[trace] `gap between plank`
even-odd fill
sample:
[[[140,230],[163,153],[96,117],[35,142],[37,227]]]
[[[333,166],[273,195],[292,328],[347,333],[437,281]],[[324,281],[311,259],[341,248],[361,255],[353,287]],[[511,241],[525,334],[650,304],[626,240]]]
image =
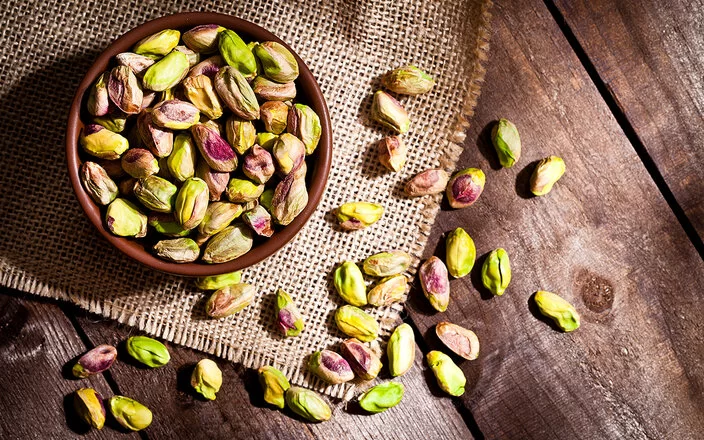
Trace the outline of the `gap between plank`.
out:
[[[660,171],[631,123],[609,87],[600,76],[597,70],[562,14],[552,0],[543,0],[546,6],[592,81],[613,115],[659,190],[702,259],[704,259],[704,243],[669,187]]]

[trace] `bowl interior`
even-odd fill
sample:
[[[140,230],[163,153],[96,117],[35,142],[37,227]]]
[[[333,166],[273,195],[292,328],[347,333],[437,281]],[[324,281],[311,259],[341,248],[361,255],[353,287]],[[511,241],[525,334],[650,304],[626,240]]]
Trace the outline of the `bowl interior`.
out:
[[[231,16],[214,13],[180,13],[144,23],[120,37],[104,51],[90,68],[77,89],[69,114],[66,138],[66,148],[68,167],[71,182],[79,202],[89,219],[103,236],[119,250],[136,260],[154,269],[169,273],[190,276],[216,275],[242,269],[257,263],[276,252],[295,236],[316,209],[325,188],[330,168],[332,152],[331,125],[328,110],[322,93],[314,77],[302,59],[284,42],[268,31],[250,22]],[[310,199],[304,210],[287,226],[278,229],[270,239],[256,240],[252,249],[246,254],[234,260],[221,264],[191,263],[172,263],[154,256],[145,246],[146,242],[142,239],[125,238],[113,235],[105,226],[102,211],[84,190],[79,178],[79,170],[83,160],[89,157],[82,152],[78,144],[78,138],[88,116],[84,109],[88,90],[100,74],[114,65],[113,60],[116,54],[129,51],[138,40],[164,29],[177,29],[184,31],[198,25],[214,23],[235,31],[246,41],[277,41],[291,50],[299,64],[299,76],[296,81],[297,91],[296,101],[309,105],[320,117],[322,134],[318,147],[312,156],[307,156],[308,172],[306,177]]]

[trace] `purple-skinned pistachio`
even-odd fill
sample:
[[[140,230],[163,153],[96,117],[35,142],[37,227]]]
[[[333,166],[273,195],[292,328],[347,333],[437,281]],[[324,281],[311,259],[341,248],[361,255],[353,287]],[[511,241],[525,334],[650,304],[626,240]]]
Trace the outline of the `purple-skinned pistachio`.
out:
[[[146,70],[149,67],[155,63],[155,60],[146,56],[130,52],[123,52],[115,56],[117,64],[121,66],[125,66],[130,68],[137,77],[141,76]]]
[[[172,131],[160,127],[154,123],[151,110],[144,110],[139,116],[137,120],[137,129],[140,137],[145,146],[157,157],[166,157],[170,155],[173,149],[174,141],[174,135]]]
[[[374,94],[371,111],[371,118],[382,125],[395,131],[401,134],[406,133],[410,127],[410,120],[407,112],[396,99],[387,93],[382,91],[378,91]]]
[[[211,169],[221,172],[229,172],[234,171],[237,166],[237,158],[232,148],[216,131],[209,128],[202,124],[197,124],[191,127],[191,132],[198,148],[203,158],[207,163]]]
[[[227,121],[225,125],[227,138],[233,148],[241,155],[245,154],[255,143],[257,134],[253,123],[233,115]]]
[[[321,350],[311,355],[308,364],[308,369],[314,374],[324,381],[330,384],[338,384],[347,382],[354,379],[354,374],[348,362],[341,355],[329,350]]]
[[[201,160],[196,167],[195,176],[206,182],[209,190],[209,197],[211,201],[219,201],[230,180],[230,172],[220,172],[211,169],[206,162]]]
[[[126,114],[136,114],[140,112],[143,98],[143,92],[138,80],[131,68],[124,66],[117,66],[111,70],[108,80],[107,88],[109,98],[120,110]]]
[[[406,183],[404,190],[408,196],[413,197],[436,194],[442,193],[447,187],[449,176],[445,170],[441,169],[429,169],[417,174]]]
[[[152,105],[156,99],[157,95],[157,92],[151,91],[143,91],[143,97],[141,105],[141,109],[142,111],[146,109]]]
[[[223,107],[218,96],[215,92],[211,79],[207,75],[188,76],[182,83],[184,92],[193,105],[201,111],[206,116],[211,119],[217,119],[221,117],[223,113]]]
[[[185,130],[198,123],[200,116],[200,112],[197,107],[188,102],[175,99],[160,102],[154,106],[152,113],[152,119],[159,127],[175,130]]]
[[[204,53],[214,52],[218,46],[218,35],[224,28],[216,24],[206,24],[197,26],[182,34],[182,39],[186,46],[195,52]]]
[[[86,191],[97,204],[106,205],[116,198],[118,194],[118,189],[116,184],[109,176],[107,172],[101,166],[96,163],[88,161],[83,163],[81,167],[80,174],[81,181]]]
[[[220,68],[215,78],[215,88],[219,96],[226,105],[233,113],[241,118],[248,120],[255,120],[260,118],[260,108],[255,95],[251,87],[244,76],[236,69],[230,66]]]
[[[438,257],[432,256],[422,264],[419,270],[419,276],[422,288],[431,305],[438,311],[443,312],[447,309],[450,298],[450,288],[448,272],[446,266]]]
[[[341,344],[340,349],[341,354],[345,358],[356,375],[365,380],[372,380],[377,377],[382,367],[382,364],[378,355],[356,338],[351,338],[346,340]]]
[[[192,68],[191,69],[188,74],[189,77],[204,75],[208,77],[213,80],[220,69],[226,65],[225,61],[224,61],[220,55],[215,55],[204,60],[199,63]]]
[[[380,163],[389,170],[397,172],[401,170],[405,164],[407,157],[407,148],[402,140],[397,136],[389,136],[379,141],[377,149]]]
[[[291,297],[286,292],[281,289],[277,289],[276,296],[276,324],[283,336],[289,337],[298,336],[304,328],[304,320],[295,303]]]
[[[335,216],[341,228],[347,231],[364,229],[380,220],[384,212],[384,208],[382,205],[368,202],[349,202],[342,205],[335,210]]]
[[[268,79],[263,76],[257,76],[252,83],[253,91],[258,98],[263,101],[287,101],[295,99],[296,95],[296,87],[294,82],[282,83],[277,83]]]
[[[134,148],[129,150],[122,156],[121,160],[122,168],[131,176],[138,179],[147,177],[156,174],[159,170],[158,161],[150,151],[140,148]]]
[[[129,147],[129,143],[127,139],[119,134],[113,132],[98,124],[88,124],[83,129],[79,141],[83,149],[88,153],[98,158],[111,160],[119,158]]]
[[[104,344],[96,347],[86,353],[80,357],[72,369],[73,375],[77,378],[85,378],[91,375],[101,373],[111,367],[117,356],[117,351],[115,347]]]
[[[272,150],[274,158],[275,158],[277,171],[284,176],[288,175],[291,171],[304,161],[305,155],[305,145],[295,136],[288,133],[283,133],[276,142]]]
[[[110,100],[107,86],[110,74],[109,72],[105,72],[100,75],[89,91],[89,95],[87,103],[87,109],[90,114],[94,116],[104,116],[108,114],[113,106]]]
[[[479,340],[474,332],[458,325],[448,322],[441,322],[436,325],[435,331],[438,337],[446,346],[456,354],[468,360],[473,360],[477,358],[479,354]]]
[[[274,232],[272,228],[272,221],[271,216],[267,210],[260,205],[258,205],[252,209],[245,212],[242,216],[243,220],[258,236],[271,237]]]
[[[468,168],[454,174],[447,185],[446,193],[450,206],[457,209],[464,208],[470,206],[480,197],[485,185],[485,176],[481,169],[474,168]]]
[[[304,104],[297,103],[293,105],[288,113],[286,130],[301,140],[305,147],[306,155],[312,154],[318,146],[322,131],[320,119],[312,108]]]
[[[305,162],[301,161],[297,169],[288,174],[276,187],[274,193],[271,204],[271,214],[278,224],[286,226],[291,223],[303,210],[307,206],[308,200],[308,193],[304,177],[305,175]]]
[[[279,101],[270,101],[263,103],[260,107],[260,117],[264,126],[265,131],[277,134],[281,134],[286,130],[289,111],[289,107],[286,103]]]
[[[272,156],[268,151],[257,145],[254,145],[251,150],[243,159],[242,171],[247,177],[256,182],[262,184],[266,183],[273,175],[275,171],[275,168]]]

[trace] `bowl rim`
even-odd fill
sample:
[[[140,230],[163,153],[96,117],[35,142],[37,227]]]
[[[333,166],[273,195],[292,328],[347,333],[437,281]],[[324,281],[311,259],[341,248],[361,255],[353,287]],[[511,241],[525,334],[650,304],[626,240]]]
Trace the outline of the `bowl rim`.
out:
[[[124,254],[144,265],[165,273],[187,276],[211,276],[240,270],[258,263],[277,252],[294,238],[317,209],[326,187],[332,160],[332,128],[327,104],[318,83],[306,64],[293,49],[271,32],[254,23],[234,16],[211,12],[184,12],[160,17],[146,22],[121,35],[103,50],[87,71],[77,88],[69,111],[66,134],[66,154],[69,177],[75,194],[84,213],[104,238]],[[160,259],[149,252],[137,239],[117,236],[108,231],[104,224],[101,209],[90,197],[82,186],[79,175],[81,164],[78,141],[81,130],[84,125],[81,119],[81,105],[87,92],[99,75],[106,70],[115,54],[127,51],[140,39],[165,29],[180,29],[211,23],[218,24],[256,41],[275,41],[282,44],[291,51],[299,64],[299,76],[296,81],[299,92],[304,89],[305,102],[315,110],[321,121],[321,137],[315,153],[314,166],[309,166],[310,171],[309,200],[303,211],[288,225],[279,230],[270,238],[252,248],[249,252],[229,262],[213,264],[199,262],[189,263],[173,263]]]

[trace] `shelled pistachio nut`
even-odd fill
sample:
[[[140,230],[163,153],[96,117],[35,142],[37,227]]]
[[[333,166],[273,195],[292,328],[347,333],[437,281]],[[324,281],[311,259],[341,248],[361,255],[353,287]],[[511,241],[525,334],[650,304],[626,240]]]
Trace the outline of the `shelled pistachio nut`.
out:
[[[190,68],[190,64],[187,55],[182,52],[174,50],[151,66],[146,71],[142,79],[142,83],[145,88],[153,91],[162,92],[177,86],[187,75]]]
[[[284,226],[289,224],[304,210],[308,203],[308,193],[305,180],[305,162],[301,162],[298,168],[290,173],[276,186],[271,203],[271,213],[275,221],[279,224]],[[302,171],[302,177],[297,175]]]
[[[353,261],[345,261],[334,271],[334,285],[338,293],[343,300],[349,304],[360,307],[367,304],[367,296],[366,287],[363,275],[358,266]]]
[[[142,213],[133,203],[121,198],[115,198],[108,206],[105,216],[106,223],[109,230],[115,235],[126,237],[135,237],[139,238],[145,236],[147,231],[147,216]]]
[[[422,264],[419,270],[419,276],[424,293],[433,308],[440,312],[444,312],[448,308],[450,297],[450,287],[448,273],[446,266],[438,257],[432,256]]]
[[[133,148],[124,153],[121,158],[121,163],[123,170],[132,177],[139,179],[147,177],[152,175],[158,173],[159,169],[158,161],[150,151],[142,148]]]
[[[73,376],[77,378],[85,378],[95,374],[102,373],[111,367],[117,357],[117,351],[115,347],[104,344],[95,347],[81,356],[73,367],[72,372]]]
[[[249,153],[245,155],[243,159],[242,170],[247,177],[256,183],[263,184],[267,182],[274,175],[275,167],[272,155],[263,148],[258,145],[254,145]]]
[[[364,272],[368,275],[378,277],[386,277],[403,273],[410,267],[411,262],[411,258],[409,254],[403,251],[397,250],[392,250],[394,251],[383,252],[375,254],[364,260],[363,267]]]
[[[304,160],[305,156],[305,145],[298,138],[293,135],[285,132],[284,134],[280,135],[273,148],[273,156],[276,162],[276,168],[281,175],[286,176]]]
[[[125,137],[106,129],[102,126],[98,124],[88,124],[83,129],[79,141],[83,149],[89,154],[98,158],[111,160],[119,158],[129,147],[128,141]]]
[[[346,340],[341,344],[340,349],[341,355],[343,356],[357,376],[364,380],[372,380],[377,377],[382,367],[382,363],[378,355],[356,338],[351,338]]]
[[[154,123],[151,110],[145,110],[137,117],[137,130],[142,141],[147,148],[157,157],[166,157],[171,154],[174,146],[174,136],[171,130],[160,127]]]
[[[135,44],[132,51],[135,53],[151,57],[158,57],[163,56],[171,52],[178,44],[181,35],[179,30],[167,29],[144,38]]]
[[[240,38],[238,34],[233,31],[228,29],[220,30],[218,44],[219,51],[226,63],[246,78],[254,78],[257,74],[257,63],[254,55],[245,42]]]
[[[147,68],[154,64],[155,60],[149,57],[131,52],[125,52],[115,55],[117,65],[129,67],[135,75],[139,77],[145,72]]]
[[[202,395],[206,400],[215,400],[216,394],[220,389],[222,385],[222,373],[221,371],[215,362],[209,359],[201,359],[196,365],[191,376],[191,385],[195,391]]]
[[[519,160],[521,153],[521,140],[516,126],[508,120],[501,118],[494,127],[491,134],[493,144],[498,156],[501,165],[506,168],[510,168]]]
[[[407,159],[407,148],[404,142],[397,136],[387,136],[379,141],[377,148],[379,161],[388,170],[397,172],[401,170],[405,164]]]
[[[272,203],[275,190],[275,188],[268,188],[263,192],[259,199],[259,204],[267,210],[267,211],[271,212],[272,208]]]
[[[237,158],[232,148],[216,131],[201,124],[195,124],[191,129],[191,133],[203,158],[211,169],[221,172],[229,172],[234,171],[237,166]]]
[[[208,242],[203,253],[202,260],[207,263],[221,263],[233,260],[243,255],[251,250],[253,243],[253,236],[251,231],[245,225],[239,224],[229,226],[211,238]]]
[[[246,179],[234,177],[230,181],[226,190],[226,194],[229,200],[234,203],[244,203],[257,200],[264,190],[264,185],[258,184]]]
[[[441,169],[429,169],[417,174],[406,183],[404,190],[407,195],[413,197],[436,194],[442,193],[446,188],[449,180],[449,176],[445,170]]]
[[[337,220],[341,228],[345,230],[356,230],[363,229],[379,221],[383,215],[384,211],[384,207],[378,204],[366,202],[349,202],[340,206],[335,213]]]
[[[133,196],[133,189],[135,182],[136,184],[137,179],[129,177],[122,180],[117,183],[120,194],[124,197],[129,197]]]
[[[127,121],[127,115],[120,113],[113,114],[109,114],[102,117],[94,117],[93,122],[98,124],[111,131],[117,133],[122,133],[126,127]]]
[[[394,70],[385,76],[382,80],[384,87],[395,93],[407,95],[415,95],[427,93],[434,87],[435,83],[434,79],[429,75],[417,67],[412,65],[408,65]]]
[[[245,224],[251,228],[258,236],[271,237],[274,233],[272,222],[272,218],[269,212],[265,208],[258,204],[257,206],[243,213],[242,218]]]
[[[407,290],[408,284],[406,276],[402,274],[397,274],[382,279],[369,290],[367,298],[369,304],[377,307],[388,306],[395,303],[401,302]]]
[[[379,330],[379,325],[375,318],[361,309],[357,307],[349,305],[345,305],[337,309],[335,316],[335,321],[339,330],[348,336],[359,339],[360,341],[369,342],[377,338]]]
[[[182,37],[184,44],[194,51],[201,53],[207,53],[216,51],[218,47],[218,36],[220,31],[224,30],[224,28],[216,24],[207,24],[197,26],[183,33]]]
[[[280,134],[286,130],[289,110],[289,106],[285,103],[280,101],[267,101],[260,105],[260,117],[265,131]]]
[[[184,53],[186,55],[189,62],[189,68],[193,67],[199,63],[201,57],[199,53],[192,50],[184,45],[179,45],[174,48],[174,50]]]
[[[415,337],[412,329],[409,324],[404,323],[396,327],[396,328],[389,339],[387,347],[387,353],[389,364],[389,369],[391,376],[396,377],[405,374],[413,365],[416,353],[415,348]]]
[[[118,196],[118,188],[114,181],[110,178],[105,170],[97,163],[88,161],[83,163],[81,167],[80,174],[81,181],[86,191],[95,202],[101,205],[106,205],[113,201]]]
[[[296,88],[294,82],[282,83],[278,83],[270,80],[262,76],[257,76],[252,83],[252,87],[255,94],[261,101],[290,101],[296,98]]]
[[[221,172],[212,170],[206,162],[201,160],[197,165],[195,175],[204,181],[208,187],[210,201],[216,201],[220,200],[230,180],[230,172]]]
[[[441,322],[436,325],[436,334],[441,341],[451,350],[456,354],[468,360],[473,360],[478,357],[480,347],[478,338],[474,332],[458,325],[447,322]]]
[[[154,122],[161,127],[176,130],[184,130],[189,128],[199,122],[200,118],[200,112],[197,107],[189,102],[183,101],[176,99],[171,99],[160,102],[153,107],[152,116]]]
[[[115,420],[122,426],[127,429],[134,431],[139,431],[146,428],[151,424],[153,416],[151,411],[144,405],[130,398],[122,396],[113,396],[108,401],[108,405]]]
[[[332,414],[329,406],[318,394],[313,391],[294,386],[289,388],[285,393],[285,400],[286,404],[293,412],[307,420],[313,422],[320,422],[329,420]]]
[[[485,184],[485,176],[482,170],[475,168],[468,168],[454,174],[448,183],[446,193],[450,206],[457,209],[468,207],[474,203],[479,197],[483,191]]]
[[[245,283],[238,283],[220,289],[214,292],[207,301],[205,308],[205,312],[209,317],[217,319],[226,317],[234,314],[246,308],[254,299],[256,291],[253,285]]]
[[[441,389],[452,396],[461,396],[465,392],[466,379],[463,372],[454,362],[449,356],[439,351],[431,351],[426,356],[427,361],[436,378],[438,384]]]
[[[262,74],[271,80],[280,83],[286,83],[294,81],[299,75],[298,63],[292,53],[281,44],[273,41],[267,41],[254,46],[253,52],[260,62],[262,66]]]
[[[133,193],[144,206],[153,211],[167,213],[172,212],[176,195],[178,188],[167,180],[157,176],[150,176],[138,180],[133,187]]]
[[[285,407],[285,393],[291,386],[288,380],[282,372],[271,366],[263,366],[258,369],[258,375],[260,384],[264,392],[264,400],[268,403],[282,409]]]
[[[329,350],[322,350],[311,355],[308,362],[308,370],[324,381],[329,384],[340,384],[354,379],[354,374],[348,362],[341,355]]]
[[[224,229],[232,223],[237,218],[242,214],[243,210],[241,205],[225,202],[216,201],[208,205],[203,220],[198,226],[198,231],[201,235],[208,236],[216,234]]]
[[[399,404],[403,397],[405,390],[403,384],[396,382],[387,382],[373,387],[368,390],[358,398],[359,406],[366,411],[373,414],[380,413]]]
[[[240,283],[242,275],[241,271],[236,271],[219,275],[209,276],[196,278],[195,284],[199,289],[208,290],[216,290],[236,284]]]
[[[474,265],[476,256],[476,250],[474,242],[467,232],[463,229],[458,227],[447,236],[446,241],[446,264],[450,275],[456,278],[460,278],[469,274]]]
[[[215,77],[215,89],[217,93],[226,106],[237,116],[246,120],[254,120],[260,118],[260,108],[255,95],[251,87],[244,76],[237,69],[227,66],[220,69]]]
[[[221,68],[227,65],[223,59],[220,55],[214,55],[202,61],[190,69],[188,76],[193,76],[204,75],[208,77],[212,80],[214,80],[215,76],[220,69]]]
[[[218,96],[215,91],[212,81],[207,75],[198,75],[196,76],[190,76],[184,79],[182,83],[186,97],[205,115],[211,119],[217,119],[221,117],[223,113],[223,106]]]
[[[175,137],[173,144],[173,152],[167,157],[166,166],[171,176],[178,182],[183,182],[189,178],[194,177],[195,173],[196,155],[196,146],[190,135],[186,133],[181,133]]]
[[[287,132],[294,135],[302,141],[305,147],[306,156],[312,154],[317,148],[322,133],[321,122],[319,117],[312,108],[304,104],[297,103],[292,106],[287,115],[287,123],[286,128]],[[266,130],[278,134],[273,130]]]
[[[550,156],[540,161],[533,172],[530,181],[530,188],[532,193],[537,196],[541,196],[550,192],[553,186],[562,176],[566,169],[564,161],[560,157],[554,156]]]
[[[169,237],[183,237],[189,235],[190,230],[183,228],[176,220],[173,213],[151,213],[148,218],[148,224],[156,230],[154,231]]]
[[[507,253],[503,248],[499,248],[492,251],[486,259],[482,268],[482,280],[483,284],[489,291],[495,295],[500,296],[504,293],[511,280],[511,270],[509,258]]]
[[[76,413],[85,423],[97,429],[102,429],[105,423],[106,413],[102,398],[93,388],[81,388],[74,393],[73,402]]]
[[[112,103],[127,115],[140,113],[143,97],[143,93],[139,81],[131,69],[125,66],[117,66],[112,69],[108,78],[107,88],[109,97]]]
[[[106,115],[110,112],[111,102],[110,100],[107,86],[110,72],[103,72],[98,78],[89,91],[89,96],[87,102],[87,109],[90,114],[97,117]]]
[[[553,320],[560,329],[565,332],[570,332],[576,330],[580,325],[580,317],[574,306],[564,299],[553,293],[545,291],[537,291],[534,297],[535,302],[541,314]]]
[[[410,120],[407,112],[397,100],[390,95],[382,91],[377,91],[374,95],[371,110],[371,118],[382,125],[401,134],[406,133],[410,127]]]
[[[131,336],[126,342],[126,349],[129,355],[139,362],[152,368],[157,368],[166,365],[170,360],[170,355],[168,350],[164,344],[154,339],[144,336]]]
[[[276,304],[275,309],[277,326],[283,336],[289,337],[298,336],[304,328],[304,322],[303,317],[290,295],[281,289],[277,289],[276,296]]]
[[[200,253],[200,249],[198,245],[193,239],[184,237],[158,241],[153,248],[156,255],[161,258],[176,263],[187,263],[196,261],[198,258]]]
[[[205,182],[198,178],[194,177],[186,180],[181,187],[175,200],[174,211],[176,220],[186,229],[192,229],[198,226],[204,218],[209,199],[208,188]]]

